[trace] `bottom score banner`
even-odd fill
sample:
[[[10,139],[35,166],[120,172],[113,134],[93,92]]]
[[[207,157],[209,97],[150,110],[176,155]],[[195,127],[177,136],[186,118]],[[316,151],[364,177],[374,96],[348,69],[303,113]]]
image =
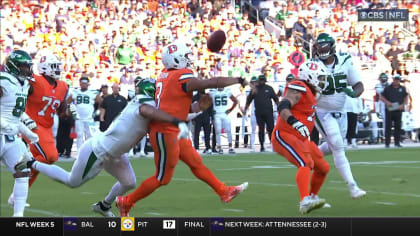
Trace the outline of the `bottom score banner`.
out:
[[[344,236],[375,235],[387,236],[392,235],[420,235],[420,217],[394,218],[364,218],[360,217],[350,218],[244,218],[217,217],[203,218],[177,218],[173,217],[159,218],[127,217],[104,218],[82,217],[42,218],[32,217],[12,218],[0,217],[0,228],[9,235],[17,236],[24,235],[85,236],[89,235],[114,236],[139,235],[146,236],[150,235],[169,236],[194,236],[199,235],[222,236],[273,235],[302,236],[300,235],[321,236],[337,235]]]

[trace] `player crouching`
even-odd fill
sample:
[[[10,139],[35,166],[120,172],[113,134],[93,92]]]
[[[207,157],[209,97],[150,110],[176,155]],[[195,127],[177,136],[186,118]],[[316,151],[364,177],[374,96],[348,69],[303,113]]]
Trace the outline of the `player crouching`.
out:
[[[326,70],[320,62],[313,60],[309,60],[300,66],[297,80],[291,81],[286,87],[284,96],[278,107],[279,116],[272,136],[273,149],[297,167],[296,181],[300,196],[300,211],[303,215],[311,211],[323,207],[325,203],[325,199],[319,198],[318,193],[328,173],[330,168],[316,144],[308,139],[314,126],[316,99],[317,94],[325,85],[327,74]],[[309,175],[313,169],[312,177]]]

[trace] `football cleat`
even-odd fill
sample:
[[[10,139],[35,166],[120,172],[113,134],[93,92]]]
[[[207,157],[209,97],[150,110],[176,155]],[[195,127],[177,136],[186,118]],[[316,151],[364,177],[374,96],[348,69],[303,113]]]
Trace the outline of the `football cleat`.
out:
[[[127,217],[129,216],[129,212],[132,207],[134,207],[134,204],[129,205],[127,201],[127,197],[125,196],[118,196],[116,199],[116,207],[119,208],[121,218],[122,217]]]
[[[234,198],[245,190],[248,186],[248,182],[244,182],[243,184],[236,186],[227,186],[226,189],[225,193],[221,196],[221,201],[227,203],[231,202]]]
[[[306,214],[314,210],[321,208],[325,205],[325,199],[320,198],[317,196],[307,196],[300,202],[299,207],[299,209],[300,213],[305,214]]]
[[[349,187],[351,197],[354,199],[357,199],[362,197],[366,195],[367,194],[366,191],[365,191],[361,189],[356,185],[353,185]]]
[[[236,153],[234,149],[232,148],[229,149],[229,154],[235,154]]]
[[[108,208],[104,206],[102,202],[100,201],[97,203],[92,205],[92,211],[100,214],[106,217],[115,217],[115,216],[110,209],[112,208],[110,207]]]
[[[217,153],[222,154],[223,154],[223,149],[220,148],[217,152]]]
[[[23,171],[24,169],[31,168],[32,165],[34,161],[36,161],[30,153],[26,152],[22,155],[22,156],[17,164],[15,164],[14,169],[17,171]]]

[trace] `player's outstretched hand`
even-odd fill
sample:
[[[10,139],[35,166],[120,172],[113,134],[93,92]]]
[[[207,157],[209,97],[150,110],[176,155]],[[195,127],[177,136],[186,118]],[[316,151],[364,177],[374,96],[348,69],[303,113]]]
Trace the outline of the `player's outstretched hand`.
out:
[[[186,123],[184,122],[180,122],[178,125],[179,131],[178,135],[178,139],[188,139],[189,137],[189,129]]]
[[[198,102],[199,102],[200,110],[203,111],[208,109],[212,104],[212,99],[210,95],[209,94],[205,94],[203,95],[202,95]]]
[[[250,83],[244,78],[243,77],[239,77],[238,80],[242,87],[244,87]]]

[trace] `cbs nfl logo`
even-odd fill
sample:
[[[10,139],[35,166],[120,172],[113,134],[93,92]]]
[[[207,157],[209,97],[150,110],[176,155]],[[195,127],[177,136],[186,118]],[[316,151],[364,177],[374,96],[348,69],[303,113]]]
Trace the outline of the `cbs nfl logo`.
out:
[[[121,231],[134,231],[135,227],[135,222],[134,217],[122,217],[121,220]]]

